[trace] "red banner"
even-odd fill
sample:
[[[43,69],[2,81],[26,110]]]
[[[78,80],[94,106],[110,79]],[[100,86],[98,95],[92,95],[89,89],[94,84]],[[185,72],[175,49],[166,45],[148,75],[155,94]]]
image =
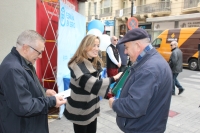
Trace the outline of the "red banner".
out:
[[[43,78],[44,86],[45,88],[49,88],[52,89],[55,83],[54,73],[56,72],[57,62],[57,47],[54,45],[56,45],[57,35],[58,26],[59,14],[59,2],[56,0],[51,0],[45,1],[37,0],[36,21],[36,31],[43,36],[46,40],[45,47],[46,49],[47,50],[42,53],[42,59],[38,59],[36,64],[36,68],[37,74],[41,82]],[[76,12],[78,9],[78,4],[77,0],[68,0],[71,4],[75,6]],[[67,63],[66,66],[67,68]]]

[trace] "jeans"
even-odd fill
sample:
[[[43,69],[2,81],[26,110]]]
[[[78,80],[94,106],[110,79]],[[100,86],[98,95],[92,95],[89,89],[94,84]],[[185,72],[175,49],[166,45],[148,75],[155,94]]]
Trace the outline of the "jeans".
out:
[[[175,94],[175,86],[180,90],[184,88],[182,87],[177,79],[177,78],[179,74],[180,73],[173,73],[173,87],[172,94]]]

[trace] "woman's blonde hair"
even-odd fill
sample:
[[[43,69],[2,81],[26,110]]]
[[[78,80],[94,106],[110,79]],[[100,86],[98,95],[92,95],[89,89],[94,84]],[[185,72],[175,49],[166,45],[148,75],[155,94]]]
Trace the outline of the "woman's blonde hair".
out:
[[[68,67],[69,67],[71,63],[75,61],[76,63],[80,63],[83,62],[84,59],[88,59],[87,52],[89,50],[93,48],[95,44],[95,39],[98,39],[100,43],[100,40],[98,36],[92,35],[88,35],[84,37],[79,46],[77,50],[71,59],[68,63]],[[95,56],[92,63],[95,69],[96,67],[96,70],[99,66],[98,65],[100,62],[101,67],[103,63],[100,57],[98,55],[96,58]]]

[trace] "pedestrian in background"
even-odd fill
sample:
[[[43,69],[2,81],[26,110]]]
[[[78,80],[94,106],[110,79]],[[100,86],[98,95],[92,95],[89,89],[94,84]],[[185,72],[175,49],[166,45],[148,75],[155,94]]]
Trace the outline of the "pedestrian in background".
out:
[[[120,72],[122,72],[126,69],[127,65],[127,61],[128,59],[127,54],[124,53],[125,49],[125,48],[124,44],[121,44],[120,46],[120,41],[123,37],[123,35],[121,35],[120,34],[118,43],[116,47],[118,50],[121,60],[121,67],[117,70]]]
[[[184,90],[184,89],[181,85],[177,79],[178,76],[181,71],[182,73],[182,68],[183,64],[182,66],[183,61],[182,56],[182,52],[178,47],[178,43],[176,41],[172,41],[170,45],[171,46],[171,50],[172,52],[169,60],[169,64],[171,68],[173,75],[173,86],[172,95],[175,95],[175,85],[179,90],[178,95],[182,94]]]
[[[118,51],[116,47],[118,40],[116,36],[112,36],[111,39],[111,44],[107,47],[106,52],[106,60],[107,76],[110,77],[111,77],[117,74],[118,72],[118,70],[121,66],[121,59]]]
[[[1,133],[49,133],[48,124],[48,107],[59,107],[67,102],[60,96],[55,96],[56,92],[54,90],[46,89],[42,87],[36,74],[34,66],[35,62],[38,58],[42,58],[42,53],[45,47],[44,42],[45,44],[45,39],[35,31],[31,30],[28,30],[21,33],[18,38],[16,43],[16,47],[13,47],[11,51],[4,59],[1,64],[0,69],[0,129]]]
[[[99,75],[102,69],[101,67],[102,65],[102,61],[98,55],[100,41],[99,37],[98,37],[94,35],[88,35],[83,38],[83,39],[74,55],[69,62],[68,65],[71,75],[70,84],[69,88],[71,88],[71,93],[70,97],[67,98],[68,103],[66,104],[66,108],[64,112],[65,117],[70,120],[73,124],[74,130],[75,133],[96,133],[97,123],[97,116],[99,116],[100,109],[99,96],[104,97],[106,97],[107,93],[108,93],[110,84],[114,82],[120,77],[121,73],[118,74],[112,77],[108,78],[99,79]]]
[[[139,28],[135,28],[127,32],[123,39],[121,40],[121,44],[125,43],[125,54],[129,55],[130,59],[133,63],[130,69],[129,74],[122,88],[120,97],[118,99],[112,98],[109,99],[109,105],[116,113],[117,119],[116,117],[117,124],[122,131],[126,133],[164,133],[166,127],[170,105],[171,97],[172,86],[173,82],[172,75],[170,68],[168,64],[164,59],[152,46],[147,32],[143,29]]]

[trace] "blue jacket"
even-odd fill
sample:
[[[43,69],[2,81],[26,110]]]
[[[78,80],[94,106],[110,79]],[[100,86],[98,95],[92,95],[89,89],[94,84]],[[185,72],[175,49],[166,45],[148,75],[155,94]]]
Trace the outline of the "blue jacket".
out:
[[[134,66],[131,67],[129,75],[122,89],[121,93],[120,98],[113,102],[113,109],[117,114],[117,123],[120,129],[126,133],[162,133],[165,131],[167,122],[170,104],[171,98],[171,94],[173,79],[171,70],[168,64],[161,55],[157,53],[157,51],[153,48],[152,50],[148,51],[146,55]]]
[[[118,50],[119,54],[121,58],[122,65],[127,65],[127,54],[124,53],[125,49],[125,48],[124,44],[119,44],[119,42],[116,46],[116,47]]]

